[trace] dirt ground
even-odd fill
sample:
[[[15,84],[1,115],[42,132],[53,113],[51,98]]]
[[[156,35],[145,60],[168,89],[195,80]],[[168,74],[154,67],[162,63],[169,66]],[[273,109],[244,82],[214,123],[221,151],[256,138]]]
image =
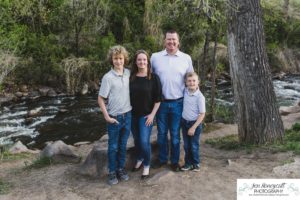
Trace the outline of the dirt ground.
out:
[[[106,176],[99,179],[78,175],[76,172],[80,164],[58,164],[40,169],[26,170],[23,169],[26,159],[15,161],[0,163],[0,176],[2,180],[9,182],[12,186],[8,194],[0,195],[0,200],[49,200],[56,199],[81,200],[131,199],[170,199],[177,200],[181,199],[226,200],[232,200],[236,199],[236,183],[238,178],[300,178],[300,156],[296,156],[289,152],[282,153],[260,152],[254,152],[250,154],[245,151],[228,151],[216,149],[204,143],[207,138],[218,137],[233,134],[237,134],[237,129],[236,125],[229,125],[219,124],[220,129],[202,135],[201,142],[201,172],[181,172],[175,173],[166,168],[157,169],[150,172],[152,177],[146,181],[140,181],[141,172],[129,172],[130,180],[127,182],[121,182],[113,187],[106,184]],[[284,123],[286,128],[290,128],[293,123],[300,121],[300,112],[283,117]],[[76,150],[80,155],[86,156],[91,149],[93,144],[78,146]]]

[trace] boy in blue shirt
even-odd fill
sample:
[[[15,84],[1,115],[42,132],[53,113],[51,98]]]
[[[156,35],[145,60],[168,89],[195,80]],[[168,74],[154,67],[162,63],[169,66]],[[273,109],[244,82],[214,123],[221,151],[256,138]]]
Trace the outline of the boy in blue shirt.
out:
[[[202,131],[202,122],[205,116],[206,109],[205,108],[205,98],[199,89],[199,79],[198,75],[194,72],[190,72],[186,74],[185,82],[187,87],[185,88],[184,95],[183,105],[182,122],[182,131],[184,143],[185,157],[185,165],[180,169],[183,171],[191,170],[196,171],[200,171],[200,158],[199,149],[200,135]]]
[[[98,103],[105,119],[107,123],[108,139],[108,167],[109,171],[108,184],[113,185],[118,183],[118,178],[122,180],[126,181],[130,178],[125,170],[126,150],[127,141],[130,133],[131,125],[131,108],[129,90],[129,83],[130,71],[123,66],[128,63],[128,53],[124,47],[118,45],[111,48],[108,53],[108,59],[113,66],[113,67],[110,71],[106,73],[102,79],[98,97]],[[107,100],[107,105],[105,105],[105,100]]]

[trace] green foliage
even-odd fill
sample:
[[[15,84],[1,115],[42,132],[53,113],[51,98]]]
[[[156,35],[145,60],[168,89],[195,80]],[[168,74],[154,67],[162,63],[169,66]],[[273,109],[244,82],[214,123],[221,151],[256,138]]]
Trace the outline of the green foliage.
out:
[[[119,44],[126,45],[132,56],[137,49],[144,49],[150,53],[163,49],[163,32],[171,28],[177,30],[180,35],[181,49],[187,53],[193,55],[194,65],[197,69],[197,61],[202,59],[199,49],[202,49],[206,31],[210,32],[210,36],[219,33],[218,43],[226,44],[226,23],[225,19],[226,1],[222,0],[210,0],[206,1],[190,0],[177,1],[171,0],[133,0],[129,1],[115,0],[89,0],[85,1],[65,0],[42,1],[38,0],[1,0],[0,5],[0,49],[13,51],[22,61],[12,75],[17,83],[48,84],[52,82],[62,85],[63,75],[59,65],[63,59],[71,56],[82,57],[97,63],[93,67],[92,72],[98,77],[109,68],[106,58],[107,51],[112,45]],[[294,0],[289,2],[294,11],[290,18],[286,19],[281,10],[281,4],[275,0],[269,1],[263,1],[264,19],[268,54],[271,62],[271,66],[280,67],[276,58],[276,51],[283,46],[297,49],[300,45],[300,21],[297,13],[300,9],[299,3]],[[219,60],[217,71],[228,70],[228,63]]]
[[[10,153],[6,150],[2,152],[0,152],[0,163],[2,162],[6,162],[11,161],[23,159],[30,158],[32,157],[32,154],[28,153],[24,153],[12,154]]]
[[[219,104],[217,104],[215,108],[215,113],[216,119],[225,123],[233,123],[234,119],[234,114],[233,109],[232,107]]]
[[[252,145],[248,145],[239,143],[237,135],[231,135],[227,136],[219,138],[215,138],[206,140],[205,143],[212,145],[214,147],[221,149],[229,150],[233,150],[246,149],[250,150],[254,147]]]
[[[278,142],[274,144],[260,145],[253,145],[240,143],[238,139],[238,135],[231,135],[219,138],[209,139],[204,142],[211,145],[214,147],[227,150],[244,150],[251,151],[255,149],[260,148],[270,151],[275,152],[293,151],[296,154],[300,154],[300,123],[297,123],[293,125],[293,127],[289,130],[287,130],[284,137],[283,142]]]
[[[36,169],[43,168],[49,166],[53,164],[53,159],[48,157],[38,157],[38,158],[34,160],[31,164],[27,165],[26,165],[25,169],[29,169],[28,170],[32,169]]]

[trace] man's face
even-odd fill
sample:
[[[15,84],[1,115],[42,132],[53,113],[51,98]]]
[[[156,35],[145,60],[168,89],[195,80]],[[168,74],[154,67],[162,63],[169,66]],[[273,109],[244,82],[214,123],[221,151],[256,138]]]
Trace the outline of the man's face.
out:
[[[165,43],[165,47],[168,52],[176,52],[178,50],[179,46],[179,41],[177,33],[168,33],[166,34]]]

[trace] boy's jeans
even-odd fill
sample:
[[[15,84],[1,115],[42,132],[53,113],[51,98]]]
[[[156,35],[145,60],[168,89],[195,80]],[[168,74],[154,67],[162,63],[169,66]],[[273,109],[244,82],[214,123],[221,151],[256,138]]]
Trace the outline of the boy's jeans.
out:
[[[132,124],[131,128],[134,139],[134,142],[137,155],[137,160],[142,161],[143,161],[144,166],[150,166],[151,152],[151,147],[150,138],[153,125],[147,126],[145,125],[147,118],[144,117],[146,116],[138,117],[132,116]]]
[[[119,123],[119,124],[114,123],[114,124],[109,123],[107,124],[108,134],[108,163],[109,173],[117,172],[116,171],[117,169],[121,169],[125,167],[126,155],[126,147],[128,138],[130,133],[131,123],[131,111],[115,116],[110,116],[116,119]]]
[[[168,131],[170,131],[171,143],[171,164],[178,164],[179,160],[180,152],[180,122],[182,114],[183,108],[183,99],[181,99],[161,102],[158,112],[156,116],[158,130],[157,141],[159,149],[159,161],[162,163],[167,163],[168,161],[169,148],[168,135]]]
[[[197,121],[188,121],[184,119],[182,119],[182,133],[184,142],[185,158],[185,164],[188,165],[195,165],[200,164],[199,144],[200,140],[200,135],[202,131],[202,124],[201,124],[197,127],[195,131],[194,136],[190,136],[187,134],[190,127],[194,126],[192,125]]]

